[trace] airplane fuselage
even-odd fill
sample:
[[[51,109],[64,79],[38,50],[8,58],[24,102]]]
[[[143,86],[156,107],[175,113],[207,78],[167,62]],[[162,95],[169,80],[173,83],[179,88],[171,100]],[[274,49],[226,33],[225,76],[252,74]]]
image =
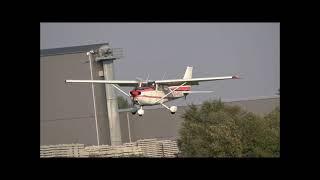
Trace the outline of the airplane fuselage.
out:
[[[156,105],[170,101],[180,98],[184,97],[185,96],[184,92],[189,91],[190,91],[190,86],[183,86],[179,88],[175,91],[173,92],[169,95],[162,99],[161,98],[172,91],[174,89],[178,87],[176,86],[169,86],[165,87],[156,88],[152,87],[144,87],[132,90],[130,92],[132,100],[137,104],[143,106],[149,106]]]

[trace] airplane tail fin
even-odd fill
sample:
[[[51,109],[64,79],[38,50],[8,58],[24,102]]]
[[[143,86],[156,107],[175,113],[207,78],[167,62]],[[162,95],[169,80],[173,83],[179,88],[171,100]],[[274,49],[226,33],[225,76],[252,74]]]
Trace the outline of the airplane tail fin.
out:
[[[191,79],[192,77],[192,71],[193,67],[190,67],[188,66],[185,72],[183,79]]]

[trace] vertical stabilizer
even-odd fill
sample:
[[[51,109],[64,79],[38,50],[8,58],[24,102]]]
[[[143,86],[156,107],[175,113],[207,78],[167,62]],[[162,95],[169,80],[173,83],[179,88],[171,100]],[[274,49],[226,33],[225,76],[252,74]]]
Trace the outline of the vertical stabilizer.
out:
[[[183,79],[191,79],[192,77],[192,71],[193,67],[190,67],[188,66],[185,72]]]

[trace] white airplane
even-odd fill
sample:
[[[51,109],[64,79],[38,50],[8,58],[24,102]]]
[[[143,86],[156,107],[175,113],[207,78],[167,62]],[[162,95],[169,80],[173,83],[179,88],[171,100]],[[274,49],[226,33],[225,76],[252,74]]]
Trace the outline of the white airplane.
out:
[[[158,80],[148,80],[144,81],[132,80],[65,80],[66,83],[98,83],[111,84],[118,90],[127,96],[131,98],[133,107],[131,112],[134,114],[138,113],[141,117],[144,113],[143,106],[161,105],[167,109],[173,114],[177,111],[177,106],[168,107],[163,103],[170,101],[180,98],[185,97],[189,94],[194,93],[210,93],[214,91],[191,91],[191,85],[199,85],[199,82],[207,81],[211,81],[233,79],[239,79],[239,76],[228,76],[214,77],[196,78],[192,78],[192,67],[187,67],[184,75],[182,79]],[[130,91],[130,95],[122,90],[117,86],[130,87],[134,87],[134,89]],[[136,105],[141,107],[136,107]]]

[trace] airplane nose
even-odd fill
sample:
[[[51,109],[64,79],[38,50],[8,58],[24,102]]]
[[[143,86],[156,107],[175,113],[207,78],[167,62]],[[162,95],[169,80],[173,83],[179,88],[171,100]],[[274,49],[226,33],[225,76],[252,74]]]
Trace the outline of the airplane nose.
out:
[[[131,97],[135,97],[141,94],[141,92],[136,90],[132,90],[131,92],[130,90],[130,94],[133,96]]]

